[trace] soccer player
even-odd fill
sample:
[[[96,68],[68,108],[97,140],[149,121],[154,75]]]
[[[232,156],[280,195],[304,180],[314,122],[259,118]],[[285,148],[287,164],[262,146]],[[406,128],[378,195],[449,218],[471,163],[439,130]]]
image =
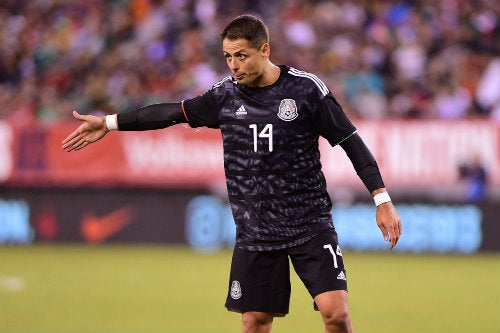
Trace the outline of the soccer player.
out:
[[[250,15],[242,15],[231,21],[222,32],[222,51],[232,75],[218,82],[205,94],[176,103],[163,103],[146,106],[133,111],[102,117],[74,113],[74,118],[84,122],[61,143],[66,151],[79,150],[100,139],[111,130],[132,131],[161,129],[179,123],[187,123],[192,127],[220,128],[223,140],[224,163],[229,199],[237,230],[225,308],[242,314],[242,332],[270,332],[274,317],[288,314],[290,296],[289,259],[314,301],[314,306],[322,316],[326,332],[353,332],[348,307],[346,271],[331,216],[332,203],[327,191],[325,178],[322,172],[318,144],[319,135],[326,138],[332,146],[339,144],[346,152],[359,176],[375,200],[377,224],[391,249],[398,243],[402,230],[401,221],[391,201],[374,158],[332,94],[322,81],[315,75],[283,65],[277,66],[270,61],[270,48],[268,28],[260,19]]]

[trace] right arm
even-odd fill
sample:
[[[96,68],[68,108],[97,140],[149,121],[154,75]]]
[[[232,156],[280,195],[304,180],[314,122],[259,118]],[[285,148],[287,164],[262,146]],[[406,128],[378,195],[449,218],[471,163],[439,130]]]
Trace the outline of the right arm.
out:
[[[131,112],[120,113],[116,115],[116,119],[117,129],[121,131],[134,131],[153,130],[165,128],[180,123],[186,123],[187,121],[186,117],[183,111],[183,103],[166,103],[154,104],[143,107]]]
[[[183,107],[182,103],[161,103],[146,106],[133,111],[108,116],[98,117],[91,115],[81,115],[73,110],[73,116],[82,123],[79,127],[64,139],[62,143],[62,148],[69,152],[73,150],[79,150],[85,147],[89,144],[99,140],[107,134],[110,130],[135,131],[151,130],[165,128],[180,123],[186,123],[187,119],[183,111]]]

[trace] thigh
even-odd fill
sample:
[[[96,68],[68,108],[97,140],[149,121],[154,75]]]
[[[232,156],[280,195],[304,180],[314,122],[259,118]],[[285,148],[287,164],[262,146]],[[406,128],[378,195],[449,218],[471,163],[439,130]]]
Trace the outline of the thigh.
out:
[[[328,230],[321,233],[302,245],[297,246],[289,250],[290,257],[294,268],[313,298],[320,294],[330,291],[341,290],[347,291],[347,278],[342,253],[338,244],[337,236],[335,230]]]
[[[320,312],[325,325],[325,332],[337,332],[341,330],[343,332],[352,332],[352,326],[349,312],[347,291],[343,290],[336,290],[327,292],[317,295],[314,299],[315,303]]]
[[[337,290],[333,291],[325,292],[318,295],[313,299],[315,303],[324,317],[335,316],[336,313],[341,314],[348,314],[348,298],[347,291],[343,290]]]
[[[275,316],[284,316],[289,312],[290,289],[289,263],[286,251],[249,251],[240,249],[235,247],[233,254],[229,283],[228,293],[225,306],[228,310],[242,313],[250,311],[271,313]]]

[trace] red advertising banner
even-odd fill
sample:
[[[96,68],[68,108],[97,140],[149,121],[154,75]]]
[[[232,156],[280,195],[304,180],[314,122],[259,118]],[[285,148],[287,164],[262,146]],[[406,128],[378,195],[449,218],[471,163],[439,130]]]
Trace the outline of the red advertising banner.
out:
[[[207,187],[224,185],[223,154],[220,131],[210,129],[192,129],[183,125],[178,125],[164,130],[140,132],[111,132],[102,140],[80,151],[67,153],[61,149],[61,141],[79,125],[73,122],[41,127],[18,128],[0,120],[0,183],[12,186],[60,186],[64,187],[87,186]],[[391,188],[414,189],[426,187],[452,187],[457,184],[459,164],[477,156],[488,171],[490,184],[497,187],[500,183],[500,124],[488,121],[362,121],[354,121],[360,134],[376,157],[385,179]],[[323,139],[320,146],[327,181],[335,186],[356,187],[362,186],[344,152],[338,147],[331,148]]]
[[[398,187],[419,189],[425,187],[439,187],[456,186],[458,178],[458,168],[460,164],[471,162],[474,158],[478,158],[487,171],[492,185],[500,185],[500,125],[490,121],[381,121],[377,122],[367,121],[361,121],[356,124],[360,133],[376,158],[386,183],[390,184],[391,188]],[[327,144],[322,146],[322,154],[327,177],[333,183],[349,186],[358,182],[356,174],[352,172],[352,166],[341,149],[329,149]]]

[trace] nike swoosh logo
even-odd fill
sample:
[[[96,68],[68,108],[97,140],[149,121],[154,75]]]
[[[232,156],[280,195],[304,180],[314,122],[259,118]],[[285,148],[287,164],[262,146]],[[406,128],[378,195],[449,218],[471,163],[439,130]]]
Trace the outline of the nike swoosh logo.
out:
[[[133,213],[131,208],[127,207],[123,207],[103,216],[98,217],[93,214],[85,214],[81,220],[80,229],[82,236],[87,242],[96,244],[104,241],[117,233],[132,222]]]

